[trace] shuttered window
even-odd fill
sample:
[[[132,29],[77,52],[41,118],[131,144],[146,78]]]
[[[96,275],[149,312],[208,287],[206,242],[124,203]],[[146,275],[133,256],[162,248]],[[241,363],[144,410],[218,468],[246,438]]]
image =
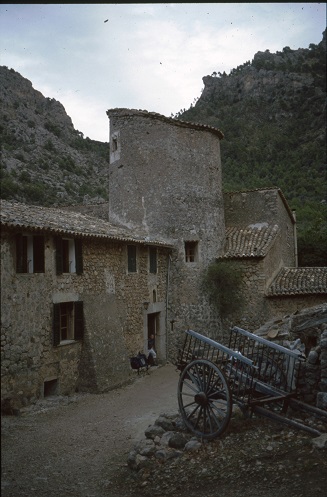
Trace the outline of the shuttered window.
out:
[[[53,345],[57,346],[66,341],[79,340],[83,340],[84,330],[84,326],[83,301],[78,301],[76,302],[66,302],[53,304]]]
[[[70,273],[83,274],[82,239],[71,239],[57,236],[55,240],[56,252],[56,270],[57,274]]]
[[[157,249],[152,247],[150,247],[149,252],[149,267],[150,273],[156,274],[157,272]]]
[[[136,272],[137,270],[136,250],[136,246],[134,245],[129,245],[127,246],[128,256],[128,272],[131,273]]]
[[[16,234],[16,269],[17,273],[44,273],[45,269],[45,243],[43,235],[34,235]]]

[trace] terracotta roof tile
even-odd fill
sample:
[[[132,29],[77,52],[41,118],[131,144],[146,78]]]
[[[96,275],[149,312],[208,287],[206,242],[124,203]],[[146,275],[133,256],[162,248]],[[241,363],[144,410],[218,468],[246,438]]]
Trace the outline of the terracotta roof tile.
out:
[[[279,230],[278,225],[268,225],[268,223],[259,223],[252,225],[250,225],[244,228],[234,227],[228,227],[226,230],[226,241],[224,254],[221,258],[251,258],[264,257],[267,253],[272,242],[276,236]]]
[[[70,234],[84,237],[103,238],[128,242],[140,243],[148,245],[154,245],[171,246],[165,241],[150,239],[146,233],[139,232],[137,235],[134,230],[130,230],[124,227],[116,226],[104,220],[77,212],[45,207],[28,205],[16,202],[9,202],[1,199],[0,221],[2,226],[6,226],[14,228],[23,228],[36,231],[45,231],[60,234]]]
[[[268,291],[268,296],[296,295],[307,294],[316,294],[327,293],[327,267],[301,267],[297,268],[282,268],[273,282]]]

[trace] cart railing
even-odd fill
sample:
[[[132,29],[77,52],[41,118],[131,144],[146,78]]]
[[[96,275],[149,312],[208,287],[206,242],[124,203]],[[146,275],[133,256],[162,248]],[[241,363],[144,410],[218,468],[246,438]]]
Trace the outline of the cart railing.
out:
[[[180,352],[177,367],[182,371],[187,364],[196,359],[205,359],[209,360],[218,366],[224,373],[228,382],[234,401],[238,401],[242,403],[249,403],[252,395],[253,379],[255,376],[256,367],[251,359],[249,359],[238,352],[192,330],[187,330],[185,333],[185,339],[183,348]]]
[[[214,363],[223,371],[229,384],[234,402],[243,405],[251,405],[259,402],[261,398],[274,399],[283,398],[296,395],[301,359],[296,352],[262,338],[238,327],[233,327],[231,331],[228,347],[192,330],[185,331],[184,347],[180,350],[177,367],[181,370],[189,363],[196,359],[207,359]]]
[[[301,363],[304,359],[298,351],[294,351],[258,336],[238,327],[233,327],[230,332],[229,347],[242,353],[246,357],[251,359],[257,368],[256,378],[260,379],[265,385],[288,394],[292,393],[296,393],[297,389]]]
[[[228,347],[192,330],[186,330],[184,343],[177,360],[177,366],[181,372],[178,387],[178,398],[179,408],[186,427],[197,436],[208,439],[221,435],[228,425],[232,412],[233,403],[237,403],[244,413],[263,415],[307,431],[316,436],[320,434],[318,430],[289,419],[286,415],[288,406],[293,404],[298,408],[310,411],[314,410],[314,414],[326,418],[327,413],[314,407],[309,410],[307,406],[296,399],[297,387],[301,363],[304,358],[297,352],[269,341],[235,326],[231,331]]]

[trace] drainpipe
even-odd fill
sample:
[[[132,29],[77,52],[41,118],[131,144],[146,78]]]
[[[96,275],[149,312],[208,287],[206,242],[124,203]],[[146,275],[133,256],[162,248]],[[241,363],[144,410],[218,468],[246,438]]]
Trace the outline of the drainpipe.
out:
[[[168,254],[168,260],[167,275],[166,294],[166,360],[168,359],[169,341],[168,319],[168,313],[169,295],[170,275],[171,256],[172,255]]]
[[[294,229],[294,249],[295,263],[295,267],[298,267],[298,256],[297,237],[297,231],[296,216],[296,212],[294,209],[292,212],[294,220],[293,231]]]

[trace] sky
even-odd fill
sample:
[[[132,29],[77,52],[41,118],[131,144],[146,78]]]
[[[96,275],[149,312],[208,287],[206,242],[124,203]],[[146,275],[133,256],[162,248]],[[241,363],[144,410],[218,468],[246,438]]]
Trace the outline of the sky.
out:
[[[228,72],[247,61],[252,61],[256,52],[268,50],[273,54],[288,45],[291,49],[308,48],[311,43],[319,44],[326,25],[326,3],[174,3],[100,4],[1,4],[0,9],[0,65],[13,69],[32,82],[33,87],[45,96],[60,101],[71,118],[75,128],[91,139],[109,142],[109,121],[105,111],[116,107],[146,110],[170,117],[183,109],[187,109],[200,97],[204,87],[202,78],[215,72]]]

